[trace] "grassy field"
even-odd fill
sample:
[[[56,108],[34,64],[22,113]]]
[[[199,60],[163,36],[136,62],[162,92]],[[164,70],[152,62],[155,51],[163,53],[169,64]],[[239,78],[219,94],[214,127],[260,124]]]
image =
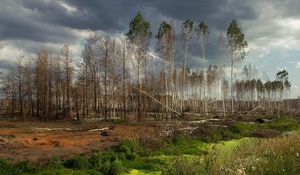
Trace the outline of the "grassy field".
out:
[[[96,174],[114,175],[118,174],[129,175],[141,175],[145,174],[154,175],[158,174],[169,175],[223,174],[298,174],[300,171],[300,161],[299,157],[300,151],[300,132],[296,130],[300,128],[299,122],[292,118],[282,118],[265,123],[248,123],[238,122],[225,129],[209,131],[205,136],[177,134],[175,136],[163,139],[153,138],[146,138],[124,139],[119,146],[107,150],[86,155],[81,155],[65,160],[54,158],[50,161],[41,165],[33,165],[27,162],[21,162],[13,164],[3,159],[0,160],[0,175],[23,174],[49,175],[70,174],[82,175],[89,174]]]

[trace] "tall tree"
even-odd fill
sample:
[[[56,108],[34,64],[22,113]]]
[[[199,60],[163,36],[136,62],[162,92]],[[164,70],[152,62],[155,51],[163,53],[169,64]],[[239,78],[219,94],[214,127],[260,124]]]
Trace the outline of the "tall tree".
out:
[[[234,111],[234,107],[233,103],[234,99],[233,94],[233,76],[234,62],[238,59],[243,59],[246,55],[246,49],[248,45],[245,39],[245,37],[239,26],[237,21],[236,20],[232,20],[227,30],[227,35],[228,47],[230,55],[231,61],[231,113],[235,112]]]
[[[291,86],[291,85],[288,79],[288,71],[284,70],[279,71],[276,75],[277,85],[277,87],[279,95],[278,103],[277,108],[277,115],[279,118],[280,114],[280,104],[282,100],[284,93],[284,92],[288,92]]]
[[[140,11],[139,10],[137,14],[134,18],[130,23],[129,26],[129,30],[127,34],[126,34],[132,44],[134,54],[133,56],[134,62],[137,72],[137,78],[138,95],[138,120],[140,121],[142,120],[141,107],[141,85],[141,71],[142,65],[146,58],[146,56],[148,49],[149,41],[152,35],[151,30],[150,32],[151,25],[149,22],[144,19]]]
[[[172,25],[166,22],[162,22],[160,26],[157,34],[156,37],[158,41],[158,50],[161,56],[164,60],[164,66],[163,70],[164,78],[164,85],[165,105],[168,106],[168,100],[169,98],[171,85],[170,80],[170,73],[173,67],[173,57],[175,38],[175,34],[174,29]],[[168,116],[168,111],[166,108],[166,119]]]
[[[65,110],[67,119],[68,118],[70,118],[72,106],[71,105],[71,94],[72,78],[72,74],[73,72],[71,62],[72,62],[71,53],[69,46],[69,44],[66,44],[62,47],[61,52],[64,58],[64,62],[65,78],[65,87],[66,101],[65,105],[66,109]]]
[[[182,68],[182,77],[181,92],[181,111],[183,111],[184,105],[184,103],[183,103],[186,97],[185,94],[187,94],[186,83],[186,78],[187,62],[187,58],[188,50],[192,36],[192,33],[194,29],[194,22],[190,20],[186,20],[182,25],[183,43],[183,51]]]
[[[204,111],[205,115],[207,115],[207,111],[206,94],[206,82],[207,84],[206,75],[206,67],[205,54],[206,46],[208,38],[209,32],[207,24],[203,21],[197,26],[196,30],[198,39],[198,40],[200,47],[202,55],[202,60],[204,76],[204,86],[203,84],[204,90]]]

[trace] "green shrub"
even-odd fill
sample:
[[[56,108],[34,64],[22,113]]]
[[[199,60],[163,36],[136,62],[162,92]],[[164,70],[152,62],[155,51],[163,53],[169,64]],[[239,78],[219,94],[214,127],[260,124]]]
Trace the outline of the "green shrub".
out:
[[[57,157],[52,158],[46,165],[48,168],[55,168],[56,169],[63,168],[63,163],[61,159]]]
[[[20,162],[15,165],[14,166],[13,168],[14,174],[29,173],[34,173],[36,171],[36,167],[35,167],[28,162],[26,161],[22,161]]]
[[[255,133],[255,131],[257,128],[258,127],[254,124],[242,123],[235,123],[237,124],[233,124],[230,129],[231,129],[232,132],[239,134],[242,136],[251,136],[254,131]]]
[[[215,143],[222,140],[227,140],[235,138],[239,138],[240,136],[239,131],[240,133],[239,128],[234,128],[237,126],[232,126],[232,128],[215,127],[207,125],[200,125],[199,127],[194,130],[193,131],[193,136],[200,139],[205,142],[210,143]]]
[[[113,162],[112,162],[110,170],[110,175],[120,175],[124,168],[123,169],[122,162],[119,160],[117,159]]]
[[[106,161],[113,162],[117,157],[118,159],[119,153],[114,150],[110,149],[108,150],[104,152],[103,152],[101,156],[102,156],[102,161],[104,162]]]
[[[203,166],[199,158],[195,158],[191,159],[181,157],[176,159],[169,164],[164,167],[162,171],[162,175],[197,175],[201,174],[202,171],[203,173]]]
[[[4,159],[0,159],[0,173],[1,175],[12,174],[13,166],[9,163],[10,162]]]
[[[99,153],[94,153],[89,157],[88,162],[90,167],[97,170],[100,170],[102,166],[102,155]]]
[[[264,124],[267,125],[269,128],[274,129],[280,131],[290,131],[299,129],[300,127],[299,121],[295,120],[297,119],[286,117],[288,118],[283,118],[275,119],[274,121]]]
[[[109,161],[105,161],[103,164],[102,169],[101,170],[103,174],[108,175],[110,174],[111,166],[111,162]]]
[[[123,141],[122,139],[120,146],[118,148],[119,151],[130,151],[130,152],[134,151],[137,145],[137,143],[136,143],[132,140],[128,139],[124,139]]]
[[[216,174],[245,174],[254,175],[258,174],[275,175],[294,175],[299,174],[300,170],[300,133],[296,133],[285,137],[275,137],[277,138],[259,140],[248,142],[244,142],[225,158],[226,161],[223,162],[222,166],[219,167]]]
[[[73,169],[85,169],[89,168],[89,163],[87,158],[83,156],[78,156],[73,158],[72,158],[65,161],[64,164],[65,167]]]

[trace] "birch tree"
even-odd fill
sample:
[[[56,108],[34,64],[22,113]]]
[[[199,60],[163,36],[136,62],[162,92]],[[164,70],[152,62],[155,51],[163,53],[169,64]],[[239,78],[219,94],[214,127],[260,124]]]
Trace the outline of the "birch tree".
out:
[[[207,81],[206,76],[206,63],[205,58],[206,52],[205,54],[206,48],[206,46],[208,38],[209,32],[207,24],[203,21],[197,26],[197,28],[196,29],[198,41],[201,51],[202,60],[204,76],[204,83],[203,87],[204,97],[204,112],[206,116],[207,114],[207,110],[206,93],[206,85]]]
[[[144,19],[140,11],[134,18],[130,23],[129,26],[129,30],[127,34],[126,34],[129,39],[131,42],[134,54],[133,57],[133,62],[134,62],[137,73],[137,86],[139,91],[138,94],[138,119],[140,122],[143,118],[142,119],[141,106],[142,95],[140,92],[142,87],[141,84],[141,79],[142,65],[146,58],[146,56],[148,49],[149,41],[152,35],[150,28],[151,26],[149,22]]]
[[[233,76],[234,62],[239,59],[243,59],[246,55],[246,49],[248,45],[245,39],[245,37],[240,28],[237,21],[236,20],[232,20],[227,30],[227,37],[228,47],[230,55],[231,63],[231,74],[230,78],[231,86],[231,113],[233,114],[234,110],[234,106],[233,87],[234,89],[233,82]]]

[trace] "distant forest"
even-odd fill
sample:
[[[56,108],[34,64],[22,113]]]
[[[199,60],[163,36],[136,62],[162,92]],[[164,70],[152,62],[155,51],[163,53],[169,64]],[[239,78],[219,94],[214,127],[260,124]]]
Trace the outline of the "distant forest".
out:
[[[216,65],[207,65],[207,43],[210,36],[209,26],[203,21],[198,24],[190,20],[183,22],[181,26],[180,37],[177,38],[174,25],[171,20],[162,22],[157,32],[151,31],[151,25],[139,11],[129,24],[128,34],[120,35],[100,34],[95,32],[86,39],[79,64],[75,63],[70,46],[66,43],[61,49],[61,55],[51,55],[45,50],[41,50],[37,53],[35,58],[24,60],[20,59],[9,71],[3,82],[2,94],[4,98],[1,102],[2,106],[1,111],[3,115],[25,119],[49,120],[58,119],[68,119],[88,117],[103,118],[104,120],[133,118],[139,121],[147,119],[171,119],[183,117],[185,113],[199,113],[203,115],[219,114],[225,116],[247,111],[254,111],[259,109],[268,114],[280,115],[283,111],[288,111],[289,107],[283,101],[289,93],[291,85],[288,79],[288,72],[284,70],[278,72],[274,80],[265,81],[257,78],[254,67],[245,66],[239,75],[235,77],[236,63],[240,64],[247,55],[248,49],[246,38],[236,20],[231,21],[225,34],[219,37],[218,49],[221,59],[225,59],[224,64]],[[190,48],[192,42],[196,43],[199,50],[199,63],[201,67],[190,69],[187,64]],[[156,41],[155,51],[157,58],[150,51],[150,44],[152,40]],[[175,57],[180,59],[180,66],[175,66]]]

